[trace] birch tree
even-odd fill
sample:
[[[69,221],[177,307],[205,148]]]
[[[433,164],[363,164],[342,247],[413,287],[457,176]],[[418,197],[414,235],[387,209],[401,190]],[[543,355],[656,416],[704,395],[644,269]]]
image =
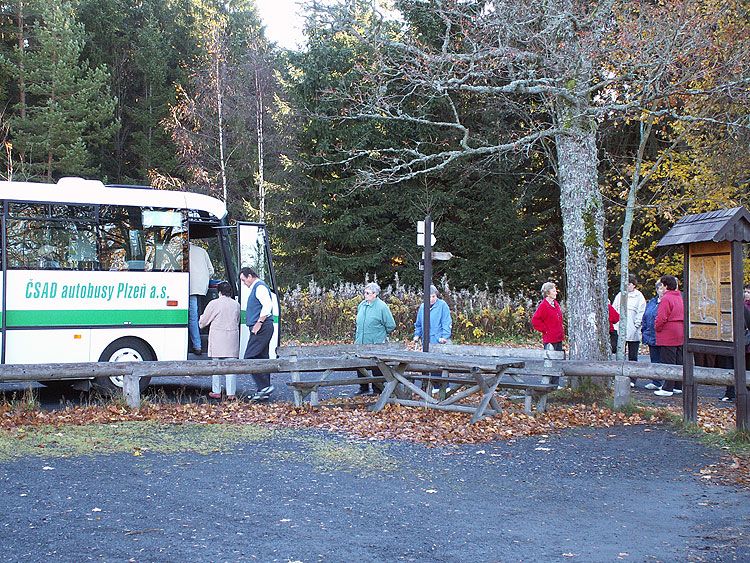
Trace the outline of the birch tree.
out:
[[[493,0],[481,3],[449,0],[413,1],[401,3],[405,23],[384,22],[376,10],[372,10],[372,27],[361,26],[362,4],[348,2],[345,18],[331,9],[329,24],[367,47],[370,57],[360,60],[352,70],[360,78],[349,87],[320,93],[339,103],[338,115],[329,114],[325,117],[343,126],[352,121],[397,122],[432,135],[416,134],[410,142],[383,147],[366,147],[343,150],[333,162],[345,163],[355,170],[362,185],[397,183],[475,160],[522,152],[546,151],[553,161],[560,193],[566,266],[567,306],[571,358],[605,358],[608,354],[606,259],[603,237],[604,209],[598,178],[598,132],[603,123],[614,115],[638,116],[645,111],[659,117],[680,119],[680,108],[669,103],[673,95],[689,88],[691,83],[683,73],[671,82],[672,88],[649,90],[648,81],[639,80],[662,66],[678,70],[687,49],[693,52],[698,39],[690,26],[691,16],[704,12],[710,2],[674,0],[664,4],[684,21],[658,45],[670,47],[666,52],[641,50],[644,60],[623,56],[630,47],[621,40],[643,34],[655,36],[664,30],[652,16],[641,17],[660,5],[644,2],[549,0]],[[516,129],[510,132],[490,128],[473,130],[466,126],[466,116],[477,101],[499,107],[515,117]],[[713,1],[710,10],[720,10]]]

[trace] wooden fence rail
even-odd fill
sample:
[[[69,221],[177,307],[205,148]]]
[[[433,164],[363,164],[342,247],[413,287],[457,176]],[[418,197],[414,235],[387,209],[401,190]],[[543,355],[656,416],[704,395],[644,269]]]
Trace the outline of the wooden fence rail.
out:
[[[383,347],[344,345],[315,347],[293,347],[281,348],[281,358],[266,360],[223,360],[140,362],[100,362],[0,365],[0,382],[25,381],[52,381],[70,379],[87,379],[101,377],[123,377],[125,398],[130,406],[140,405],[139,378],[154,377],[204,376],[230,374],[245,375],[265,373],[289,373],[320,372],[330,369],[343,370],[372,369],[375,365],[373,360],[356,356]],[[594,362],[552,359],[543,359],[551,354],[542,350],[535,350],[478,346],[434,345],[434,352],[459,356],[480,355],[522,359],[526,366],[517,370],[522,373],[537,375],[558,375],[572,377],[611,377],[620,376],[678,381],[682,379],[682,366],[618,361]],[[697,384],[734,385],[734,371],[727,369],[696,367],[693,372]],[[421,372],[435,367],[416,365],[406,367]],[[404,349],[403,345],[385,345],[393,349]]]

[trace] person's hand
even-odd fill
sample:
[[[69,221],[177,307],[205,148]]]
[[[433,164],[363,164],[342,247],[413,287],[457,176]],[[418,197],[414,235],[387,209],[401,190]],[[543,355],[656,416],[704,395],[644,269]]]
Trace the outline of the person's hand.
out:
[[[413,339],[414,342],[418,341],[421,338],[418,336],[414,336]]]
[[[262,326],[262,323],[259,321],[257,321],[253,326],[251,329],[251,333],[255,335],[256,334],[257,334]]]

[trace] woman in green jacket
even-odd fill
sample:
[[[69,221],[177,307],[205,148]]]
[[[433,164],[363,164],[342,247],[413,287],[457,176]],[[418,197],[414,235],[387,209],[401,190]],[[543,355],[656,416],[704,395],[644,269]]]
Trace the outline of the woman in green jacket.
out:
[[[380,344],[386,342],[388,334],[395,330],[396,324],[389,307],[379,298],[380,286],[373,282],[366,285],[364,291],[364,299],[357,307],[356,325],[355,344]],[[370,394],[369,383],[368,385],[361,385],[357,395]],[[380,375],[378,372],[373,375]]]

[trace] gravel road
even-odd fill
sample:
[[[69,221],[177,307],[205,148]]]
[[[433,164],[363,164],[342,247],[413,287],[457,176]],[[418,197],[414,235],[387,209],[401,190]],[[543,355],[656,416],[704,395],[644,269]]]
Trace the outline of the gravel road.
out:
[[[0,558],[4,561],[442,561],[750,561],[750,493],[702,479],[700,469],[716,461],[721,453],[660,427],[631,426],[597,430],[581,429],[547,437],[471,446],[428,448],[418,444],[361,442],[315,431],[280,431],[263,440],[242,445],[227,453],[117,455],[55,459],[29,457],[0,464],[3,508],[0,518]]]

